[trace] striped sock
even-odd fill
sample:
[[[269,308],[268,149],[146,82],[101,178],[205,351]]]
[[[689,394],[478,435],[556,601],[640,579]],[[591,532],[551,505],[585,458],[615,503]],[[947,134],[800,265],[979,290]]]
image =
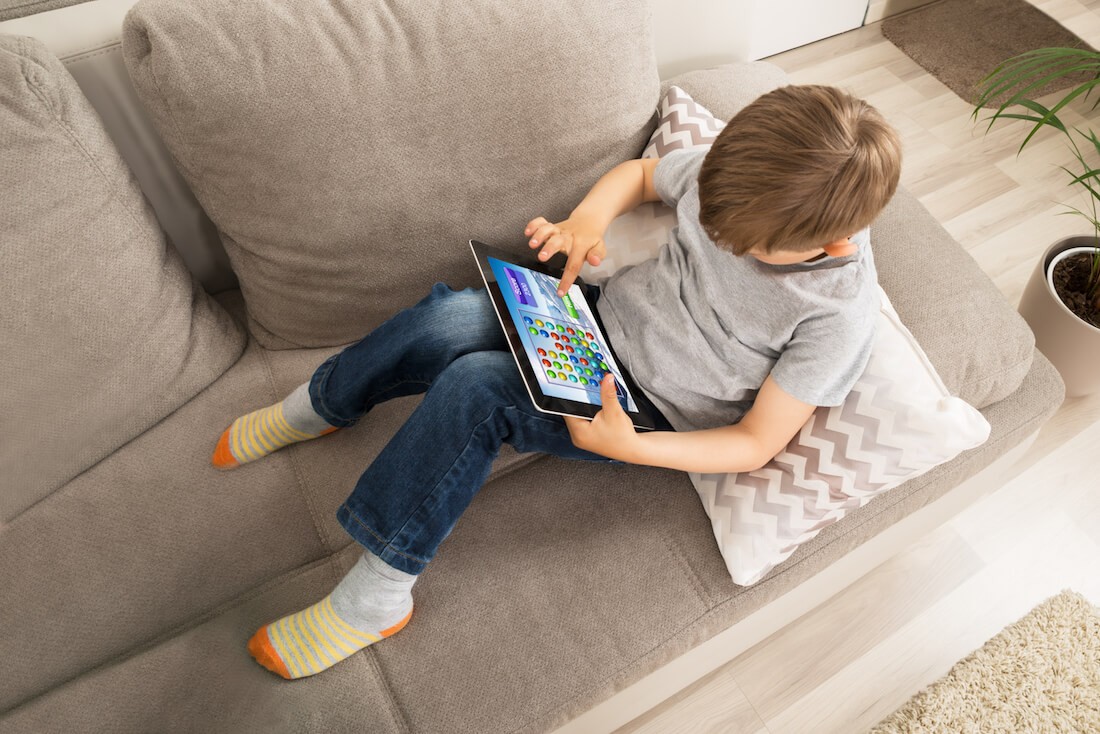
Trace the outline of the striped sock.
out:
[[[296,679],[319,673],[374,643],[392,635],[404,628],[412,616],[413,606],[410,590],[417,577],[391,568],[368,551],[333,592],[316,604],[260,628],[249,641],[248,650],[259,664],[286,679]]]
[[[295,389],[284,401],[237,418],[221,435],[212,458],[213,465],[218,469],[227,470],[258,459],[274,451],[290,444],[318,437],[336,431],[337,427],[330,425],[313,410],[308,391],[308,382]]]

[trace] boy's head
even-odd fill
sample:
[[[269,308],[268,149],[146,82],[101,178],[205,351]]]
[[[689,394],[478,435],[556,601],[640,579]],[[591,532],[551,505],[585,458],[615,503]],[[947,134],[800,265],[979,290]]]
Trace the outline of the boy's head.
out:
[[[738,255],[807,252],[842,240],[869,225],[894,195],[900,174],[901,150],[897,133],[871,105],[830,86],[785,86],[763,95],[738,113],[721,132],[704,159],[699,178],[700,222],[717,245]]]

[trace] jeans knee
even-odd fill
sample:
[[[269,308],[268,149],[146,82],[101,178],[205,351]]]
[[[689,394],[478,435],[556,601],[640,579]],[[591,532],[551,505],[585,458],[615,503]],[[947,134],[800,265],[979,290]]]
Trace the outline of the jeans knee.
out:
[[[510,353],[499,351],[478,351],[466,354],[453,361],[441,374],[436,386],[446,389],[473,405],[497,406],[514,402],[515,387],[522,384],[515,361]]]

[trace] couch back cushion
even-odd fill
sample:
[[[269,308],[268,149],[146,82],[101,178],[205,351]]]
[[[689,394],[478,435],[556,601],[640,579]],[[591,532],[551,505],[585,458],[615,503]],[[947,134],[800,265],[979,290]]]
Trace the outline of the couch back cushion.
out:
[[[30,38],[0,34],[0,209],[4,267],[0,269],[0,376],[0,525],[11,519],[172,412],[222,374],[240,356],[246,340],[243,330],[196,284],[175,251],[168,247],[150,207],[72,77],[42,43]]]
[[[420,299],[435,280],[465,286],[479,281],[467,240],[477,238],[502,247],[523,248],[522,226],[532,217],[563,218],[602,174],[623,160],[638,156],[652,128],[659,88],[646,4],[625,0],[467,1],[426,6],[414,0],[246,0],[229,4],[220,0],[143,0],[126,16],[123,51],[134,85],[183,174],[221,233],[247,305],[250,330],[265,348],[328,346],[354,341],[397,310]]]

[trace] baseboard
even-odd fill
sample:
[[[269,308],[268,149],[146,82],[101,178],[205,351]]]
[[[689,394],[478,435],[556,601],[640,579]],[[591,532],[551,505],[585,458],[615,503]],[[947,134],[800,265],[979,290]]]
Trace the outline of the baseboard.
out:
[[[897,522],[787,593],[744,619],[559,728],[552,734],[607,734],[632,721],[818,606],[982,497],[995,491],[1006,479],[1011,468],[1025,454],[1037,437],[1037,431],[977,474],[935,501]]]

